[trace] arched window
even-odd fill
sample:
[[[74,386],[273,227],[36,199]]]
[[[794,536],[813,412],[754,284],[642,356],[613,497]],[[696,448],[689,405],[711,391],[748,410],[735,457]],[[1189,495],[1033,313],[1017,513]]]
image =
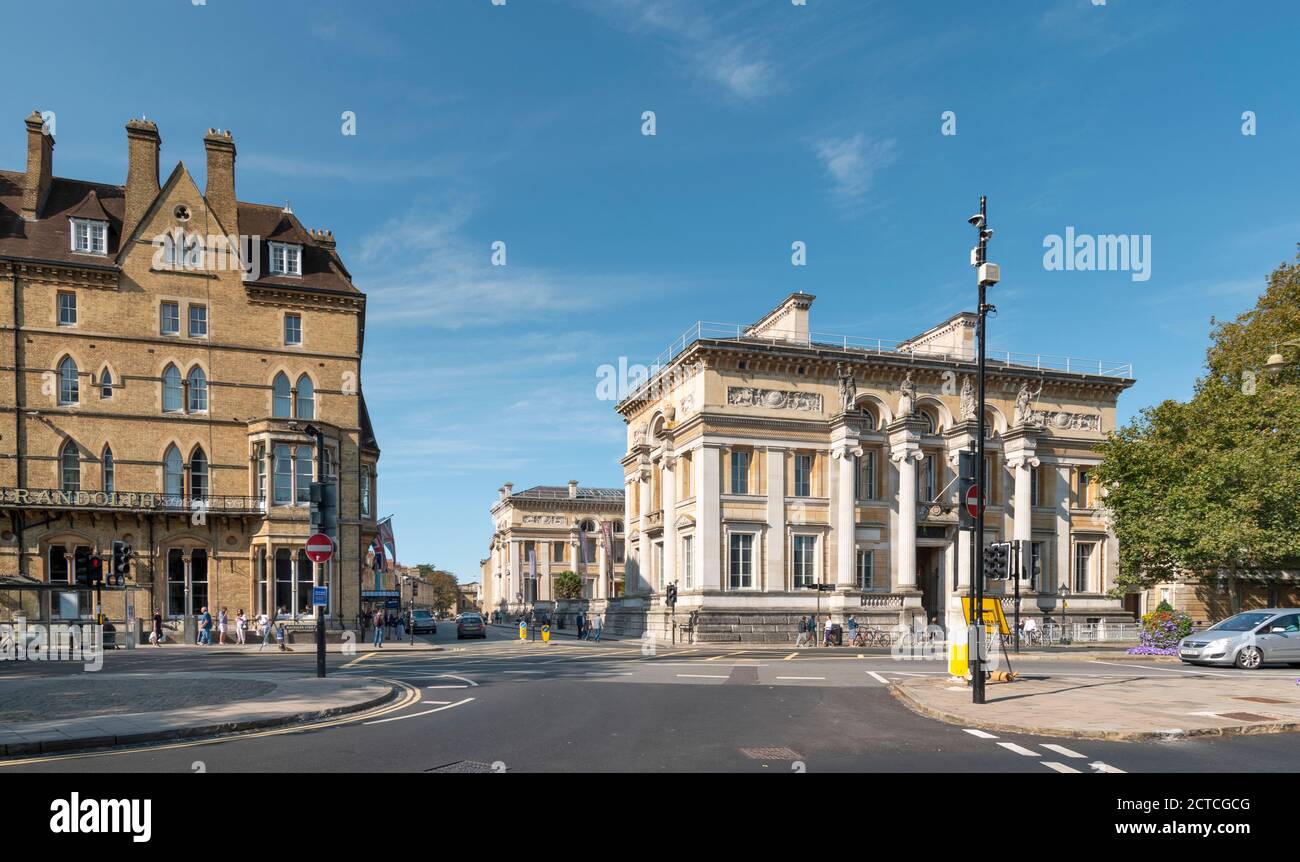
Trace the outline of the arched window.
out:
[[[188,374],[188,412],[206,412],[208,408],[207,385],[205,374],[200,367],[196,366]]]
[[[296,417],[300,419],[314,419],[314,386],[308,375],[304,373],[297,380],[296,411]]]
[[[921,410],[918,414],[924,424],[923,433],[928,434],[934,434],[936,430],[936,421],[932,413],[927,410]]]
[[[74,441],[69,439],[64,444],[60,452],[60,488],[64,491],[80,491],[80,453]]]
[[[79,401],[79,381],[77,365],[71,356],[63,358],[58,367],[59,379],[58,401],[59,405],[76,405]]]
[[[275,376],[273,383],[273,405],[272,416],[278,418],[292,418],[292,403],[289,380],[282,371]]]
[[[181,454],[175,445],[170,445],[166,451],[164,458],[164,494],[177,497],[183,496],[184,491],[183,474],[183,462]]]
[[[106,493],[111,494],[115,492],[115,470],[114,457],[111,448],[106,445],[101,458],[102,476],[102,490]]]
[[[209,477],[208,462],[202,448],[198,447],[192,454],[190,464],[190,497],[198,499],[206,498],[209,486]]]
[[[113,393],[113,377],[111,372],[106,366],[102,371],[99,384],[101,399],[108,399],[112,397]]]
[[[873,431],[877,430],[878,425],[875,413],[872,409],[864,404],[861,404],[857,407],[858,419],[863,431]]]
[[[361,472],[360,483],[360,509],[363,517],[370,517],[371,513],[371,475],[369,467],[363,467]]]
[[[169,364],[164,370],[162,377],[163,389],[163,412],[178,412],[182,410],[182,388],[180,371],[173,365]]]

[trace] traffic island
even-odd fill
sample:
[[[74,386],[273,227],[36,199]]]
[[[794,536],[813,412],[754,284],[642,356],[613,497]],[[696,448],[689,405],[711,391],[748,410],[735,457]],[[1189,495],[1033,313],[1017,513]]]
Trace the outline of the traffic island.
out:
[[[891,683],[891,693],[912,711],[954,725],[996,732],[1125,741],[1300,731],[1300,689],[1292,676],[1252,677],[1248,674],[1203,678],[1172,675],[1168,678],[1135,677],[1051,676],[1032,674],[1014,682],[987,685],[985,705],[972,704],[970,687],[962,681],[946,679],[917,679]]]
[[[0,680],[0,756],[9,757],[211,737],[305,723],[372,709],[394,699],[400,690],[386,682],[362,678],[319,678],[285,674],[203,673],[154,673],[146,674],[80,674],[57,677]]]

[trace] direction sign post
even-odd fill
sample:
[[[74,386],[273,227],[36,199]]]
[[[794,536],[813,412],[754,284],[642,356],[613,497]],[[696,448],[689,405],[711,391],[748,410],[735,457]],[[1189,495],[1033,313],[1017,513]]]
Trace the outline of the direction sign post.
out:
[[[316,620],[317,676],[321,678],[326,677],[325,624],[324,617],[328,607],[328,586],[324,584],[325,563],[331,560],[334,550],[334,541],[323,533],[316,533],[308,538],[305,548],[305,554],[312,563],[316,564],[317,584],[313,592],[313,602]],[[316,601],[319,595],[322,601]]]

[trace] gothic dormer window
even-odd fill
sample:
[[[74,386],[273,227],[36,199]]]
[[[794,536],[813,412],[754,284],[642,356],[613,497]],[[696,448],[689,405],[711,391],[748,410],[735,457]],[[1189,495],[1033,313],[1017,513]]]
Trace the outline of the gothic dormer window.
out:
[[[301,276],[301,263],[302,245],[272,242],[269,244],[270,256],[270,270],[271,274]]]
[[[81,253],[103,255],[107,253],[108,230],[108,222],[93,219],[73,218],[71,222],[71,251]]]

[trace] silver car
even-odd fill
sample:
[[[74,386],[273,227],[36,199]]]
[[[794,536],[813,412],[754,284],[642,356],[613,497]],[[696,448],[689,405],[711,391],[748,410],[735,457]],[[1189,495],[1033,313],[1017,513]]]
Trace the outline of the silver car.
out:
[[[1220,622],[1206,630],[1189,635],[1180,641],[1178,651],[1181,661],[1194,664],[1234,665],[1244,669],[1257,669],[1266,663],[1283,663],[1300,665],[1300,610],[1292,609],[1269,608],[1239,613]]]

